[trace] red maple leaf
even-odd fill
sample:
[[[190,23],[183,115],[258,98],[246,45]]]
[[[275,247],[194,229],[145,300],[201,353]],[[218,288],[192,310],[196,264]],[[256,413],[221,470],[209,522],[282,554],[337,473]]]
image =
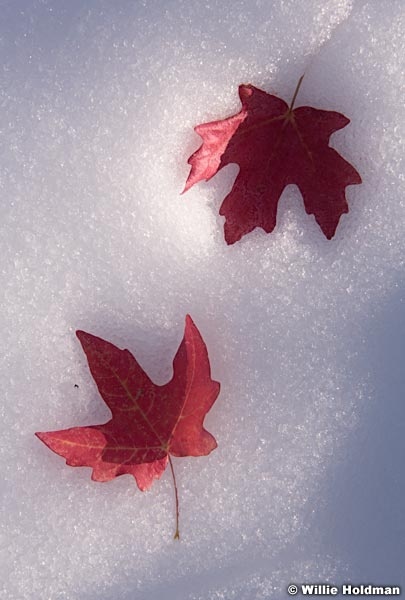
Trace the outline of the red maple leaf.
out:
[[[69,466],[92,466],[92,480],[104,482],[124,474],[133,474],[139,488],[143,491],[149,488],[155,479],[161,476],[169,461],[174,481],[176,496],[177,528],[175,537],[179,537],[178,530],[178,497],[171,456],[200,456],[209,454],[217,445],[214,437],[203,428],[203,420],[219,394],[220,384],[211,379],[209,361],[206,346],[191,317],[187,315],[184,336],[173,362],[173,378],[167,384],[160,386],[153,383],[128,350],[122,350],[102,339],[82,331],[76,332],[88,360],[90,370],[102,397],[111,411],[112,418],[108,423],[35,434],[52,450],[65,458]]]
[[[199,125],[194,129],[203,139],[202,146],[188,159],[191,169],[184,192],[201,180],[209,180],[222,168],[231,163],[238,163],[240,170],[231,191],[221,205],[220,214],[226,217],[225,228],[225,238],[228,244],[233,244],[256,227],[261,227],[269,234],[276,225],[277,205],[282,192],[288,184],[297,184],[303,197],[306,212],[314,216],[328,240],[333,237],[341,215],[349,211],[345,196],[345,186],[361,183],[361,178],[357,171],[328,144],[332,133],[344,127],[349,123],[349,119],[340,113],[307,107],[292,109],[303,77],[301,76],[290,107],[281,99],[250,85],[241,85],[238,90],[243,108],[239,113],[226,119]]]

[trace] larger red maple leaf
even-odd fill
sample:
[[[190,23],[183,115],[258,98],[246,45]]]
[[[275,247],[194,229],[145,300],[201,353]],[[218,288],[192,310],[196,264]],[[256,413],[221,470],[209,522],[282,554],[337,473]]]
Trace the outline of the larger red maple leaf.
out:
[[[188,159],[191,169],[184,191],[202,180],[208,180],[229,163],[238,163],[240,170],[231,191],[220,206],[220,214],[226,217],[225,228],[225,238],[228,244],[233,244],[256,227],[261,227],[270,234],[276,224],[277,205],[282,192],[288,184],[296,184],[301,192],[307,214],[314,214],[316,220],[327,238],[332,239],[342,213],[349,212],[344,190],[348,185],[361,183],[361,178],[357,171],[328,144],[332,133],[344,127],[349,123],[349,119],[338,112],[321,110],[305,106],[293,109],[294,104],[302,78],[301,76],[290,107],[281,99],[250,85],[241,85],[238,92],[243,106],[239,113],[226,119],[198,125],[195,130],[203,139],[202,146]]]
[[[152,485],[154,479],[161,476],[169,462],[174,477],[170,456],[200,456],[209,454],[217,445],[214,437],[203,428],[203,420],[216,399],[220,388],[219,383],[211,379],[209,361],[206,346],[191,317],[187,315],[184,336],[173,362],[173,378],[167,384],[160,386],[153,383],[128,350],[122,350],[98,337],[82,331],[76,331],[87,358],[90,370],[102,397],[111,411],[112,418],[108,423],[35,434],[52,450],[65,458],[68,465],[92,467],[92,480],[104,482],[124,474],[132,474],[142,492]],[[177,488],[175,483],[177,516],[178,512]]]

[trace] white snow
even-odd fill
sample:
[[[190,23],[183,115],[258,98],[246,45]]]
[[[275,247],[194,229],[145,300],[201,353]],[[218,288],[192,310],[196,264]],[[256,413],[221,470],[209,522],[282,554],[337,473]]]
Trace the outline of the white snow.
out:
[[[0,597],[9,600],[252,600],[285,598],[288,583],[316,582],[405,585],[404,475],[405,307],[404,47],[405,6],[401,0],[174,0],[142,2],[111,1],[2,0],[1,4],[0,169],[1,342],[1,524]],[[91,482],[89,468],[71,468],[36,439],[33,432],[101,422],[110,416],[96,389],[74,332],[78,327],[131,350],[157,384],[170,379],[172,359],[183,335],[185,313],[191,313],[207,344],[214,376],[223,388],[205,423],[219,443],[210,457],[175,459],[181,503],[181,542],[173,542],[174,504],[170,471],[144,495],[128,475],[104,485]],[[350,213],[342,217],[334,241],[326,241],[312,217],[306,216],[298,189],[289,186],[280,201],[277,228],[271,236],[258,229],[230,248],[225,245],[219,207],[238,170],[232,166],[180,196],[188,171],[187,158],[200,144],[193,125],[228,116],[239,109],[237,85],[250,82],[289,101],[302,72],[306,74],[296,103],[343,112],[352,122],[332,137],[331,144],[360,171],[364,184],[347,188]]]

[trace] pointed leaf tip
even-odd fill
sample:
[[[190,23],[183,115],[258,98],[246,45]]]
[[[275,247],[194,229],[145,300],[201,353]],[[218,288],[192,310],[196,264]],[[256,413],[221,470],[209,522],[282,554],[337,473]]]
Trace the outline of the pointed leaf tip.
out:
[[[92,336],[89,334],[81,330],[77,330],[76,332],[76,336],[80,342],[82,346],[83,349],[89,345],[90,345]]]
[[[193,326],[195,327],[195,324],[192,318],[189,314],[187,314],[185,319],[185,323],[186,327]]]
[[[95,336],[93,336],[84,331],[80,330],[77,330],[76,333],[76,337],[82,342],[90,341],[90,339]]]

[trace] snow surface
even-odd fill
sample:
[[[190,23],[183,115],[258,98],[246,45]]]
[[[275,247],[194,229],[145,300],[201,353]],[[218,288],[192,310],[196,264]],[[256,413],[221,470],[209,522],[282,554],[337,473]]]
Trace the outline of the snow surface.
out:
[[[220,0],[112,1],[1,0],[0,46],[3,64],[0,89],[1,357],[1,598],[9,600],[234,600],[284,599],[288,583],[317,582],[405,585],[404,471],[405,307],[404,47],[405,5],[401,0]],[[207,344],[214,378],[222,382],[222,391],[205,424],[218,440],[218,449],[206,458],[175,459],[181,502],[181,542],[174,542],[174,499],[169,471],[143,495],[128,475],[104,485],[91,482],[89,468],[71,468],[36,439],[33,432],[101,422],[110,416],[92,380],[74,332],[79,327],[131,350],[154,380],[161,384],[171,377],[171,363],[183,333],[185,313],[191,313]],[[187,158],[200,144],[192,126],[239,110],[237,85],[249,82],[289,100],[303,71],[306,75],[296,103],[346,113],[352,123],[332,137],[332,145],[359,170],[365,183],[347,189],[350,212],[342,217],[334,240],[327,242],[313,218],[306,215],[298,189],[291,185],[283,194],[273,235],[257,230],[230,248],[224,242],[219,206],[238,169],[233,166],[180,196],[188,171]]]

